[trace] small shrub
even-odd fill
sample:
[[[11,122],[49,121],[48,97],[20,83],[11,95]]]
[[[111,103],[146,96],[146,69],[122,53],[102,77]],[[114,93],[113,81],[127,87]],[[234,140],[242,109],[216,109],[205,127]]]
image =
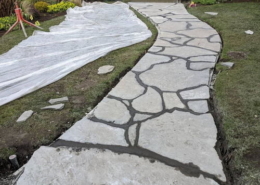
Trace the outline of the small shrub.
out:
[[[65,2],[63,1],[57,4],[51,5],[49,5],[48,8],[47,12],[49,13],[53,13],[65,11],[70,8],[74,8],[75,6],[75,4],[71,2]]]
[[[48,10],[48,6],[51,5],[47,3],[42,1],[38,1],[40,2],[36,2],[34,5],[34,6],[38,11],[42,12],[46,12]]]
[[[8,30],[10,26],[11,27],[16,21],[16,16],[8,16],[6,17],[1,17],[0,20],[0,30]]]
[[[207,5],[211,5],[216,3],[216,0],[193,0],[194,3],[198,4]]]

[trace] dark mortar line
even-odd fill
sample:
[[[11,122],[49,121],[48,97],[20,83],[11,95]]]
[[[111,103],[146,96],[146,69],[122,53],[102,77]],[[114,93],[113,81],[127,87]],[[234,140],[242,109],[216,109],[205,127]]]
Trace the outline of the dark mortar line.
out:
[[[178,161],[174,159],[169,158],[156,153],[138,146],[125,147],[117,145],[107,145],[99,144],[83,143],[68,141],[61,140],[57,140],[56,142],[51,144],[50,146],[55,148],[62,147],[69,147],[73,149],[99,149],[103,151],[105,150],[109,150],[115,153],[120,154],[128,154],[155,160],[160,162],[168,166],[175,168],[184,175],[190,177],[194,177],[199,178],[201,174],[204,178],[208,178],[211,179],[215,181],[221,185],[225,184],[214,175],[207,172],[203,171],[198,167],[200,166],[195,165],[192,163],[183,163]]]
[[[166,49],[162,46],[151,46],[154,47],[158,47],[159,48],[160,47],[162,49],[156,52],[153,52],[148,50],[147,53],[150,53],[155,54],[159,52],[162,52]]]
[[[140,131],[141,123],[138,123],[136,129],[136,136],[134,146],[137,147],[138,145],[139,140],[140,136]]]
[[[124,124],[118,124],[111,122],[110,122],[103,120],[96,118],[98,117],[92,116],[94,117],[88,118],[88,119],[94,122],[97,122],[105,124],[112,127],[124,129],[124,131],[127,127],[127,124],[126,123]]]
[[[129,138],[129,128],[128,126],[125,130],[124,135],[126,141],[128,145],[128,146],[132,146],[132,145]]]

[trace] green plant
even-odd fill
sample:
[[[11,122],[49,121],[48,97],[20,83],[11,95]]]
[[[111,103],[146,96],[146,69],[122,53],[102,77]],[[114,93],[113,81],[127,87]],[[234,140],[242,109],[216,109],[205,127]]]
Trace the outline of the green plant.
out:
[[[216,0],[194,0],[193,2],[197,4],[208,5],[216,4]]]
[[[71,2],[66,2],[62,1],[62,2],[52,5],[49,5],[48,8],[47,12],[49,13],[53,13],[65,11],[69,8],[71,8],[75,7],[75,4]]]
[[[37,10],[41,12],[46,12],[48,10],[48,6],[51,5],[47,3],[42,1],[38,1],[40,2],[36,2],[34,5],[34,6],[36,9]]]
[[[0,30],[8,30],[10,26],[11,26],[16,22],[16,18],[13,14],[13,16],[9,16],[0,18]]]

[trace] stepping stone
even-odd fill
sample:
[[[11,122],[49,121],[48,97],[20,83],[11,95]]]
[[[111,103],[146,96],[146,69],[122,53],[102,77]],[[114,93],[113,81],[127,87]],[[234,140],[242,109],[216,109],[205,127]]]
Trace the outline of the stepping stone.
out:
[[[26,120],[32,116],[33,112],[32,110],[28,110],[28,111],[23,112],[23,114],[18,118],[16,122],[18,123],[26,121]]]
[[[205,12],[205,14],[213,15],[214,16],[218,15],[218,13],[216,12]]]
[[[150,117],[151,117],[151,115],[143,114],[136,113],[133,120],[136,121],[141,121],[146,119]]]
[[[193,111],[199,113],[205,113],[209,111],[208,104],[206,100],[202,100],[198,101],[189,101],[188,104],[189,108]]]
[[[248,34],[252,35],[254,32],[250,30],[245,31],[246,34]]]
[[[68,97],[61,97],[63,98],[50,99],[49,102],[51,104],[59,103],[64,102],[68,102],[69,101]]]
[[[171,109],[175,107],[178,108],[185,108],[185,106],[181,101],[179,97],[178,97],[176,93],[163,93],[163,97],[165,104],[166,109]]]
[[[233,62],[221,62],[219,63],[223,66],[229,67],[227,68],[232,68],[234,64]]]
[[[217,56],[198,56],[196,57],[192,57],[189,59],[190,61],[201,62],[205,61],[206,62],[214,62],[214,64],[217,60]]]
[[[47,110],[45,109],[56,110],[60,110],[64,108],[64,104],[57,104],[55,105],[47,106],[40,109]]]
[[[98,69],[98,74],[106,74],[112,72],[114,70],[114,66],[110,65],[106,65],[101,67]]]
[[[112,127],[103,123],[98,122],[94,122],[84,117],[84,118],[79,121],[78,121],[68,130],[63,134],[62,135],[59,139],[70,141],[85,143],[101,144],[110,145],[115,145],[128,146],[128,145],[125,140],[124,134],[126,134],[124,130],[120,128]]]
[[[215,63],[204,63],[200,62],[202,63],[190,63],[190,68],[194,70],[200,70],[210,68],[214,68],[215,67]]]
[[[180,92],[180,96],[181,95],[183,99],[208,99],[210,98],[209,89],[207,86],[203,86],[201,87],[200,87],[193,89]]]

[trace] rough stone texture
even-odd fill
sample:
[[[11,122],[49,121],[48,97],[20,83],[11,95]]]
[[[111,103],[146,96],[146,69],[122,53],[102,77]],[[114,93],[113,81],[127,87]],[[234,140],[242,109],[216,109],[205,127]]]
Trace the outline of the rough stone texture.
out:
[[[57,149],[44,146],[37,150],[26,166],[25,171],[17,182],[17,185],[33,185],[35,184],[40,185],[44,184],[61,185],[109,185],[153,185],[157,184],[166,185],[174,184],[183,185],[218,185],[214,180],[204,178],[201,174],[199,177],[190,177],[183,174],[178,170],[175,169],[160,162],[156,161],[152,163],[147,159],[127,154],[116,154],[108,150],[103,151],[98,149],[82,150],[78,152],[69,149],[61,148]]]
[[[149,87],[148,88],[146,93],[133,101],[132,104],[133,108],[138,111],[143,112],[156,113],[162,111],[162,101],[161,97],[158,93],[158,92],[153,89]]]
[[[28,110],[28,111],[23,112],[21,116],[18,118],[16,122],[18,123],[23,122],[30,118],[32,116],[33,112],[32,110]]]
[[[220,64],[229,68],[232,68],[234,64],[233,62],[220,62]]]
[[[151,67],[153,64],[157,64],[166,62],[170,61],[170,58],[165,56],[155,55],[156,54],[147,53],[136,65],[132,70],[135,71],[144,71]]]
[[[117,124],[123,124],[127,123],[130,118],[130,114],[126,106],[122,103],[116,100],[107,98],[106,97],[96,106],[98,107],[94,110],[94,114],[96,118]]]
[[[214,148],[216,141],[217,134],[217,130],[212,117],[210,114],[206,114],[198,116],[192,115],[193,114],[177,111],[172,112],[174,113],[166,113],[159,117],[151,120],[149,120],[143,123],[140,130],[139,142],[138,144],[142,147],[148,149],[166,157],[170,158],[186,163],[192,162],[193,164],[199,166],[200,170],[206,171],[219,177],[220,179],[225,180],[225,176],[223,172],[223,168],[216,151]]]
[[[147,51],[154,52],[158,52],[163,49],[161,48],[163,47],[153,46]]]
[[[215,55],[216,53],[212,51],[209,51],[204,49],[188,46],[180,46],[182,47],[170,48],[165,48],[165,50],[159,53],[161,53],[162,54],[174,56],[186,58],[194,56],[205,55]]]
[[[180,30],[185,30],[187,25],[187,23],[185,22],[178,22],[168,21],[166,22],[165,22],[161,24],[158,25],[159,30],[166,31],[166,32],[168,31],[172,32]]]
[[[219,35],[214,35],[214,36],[210,38],[210,42],[216,42],[221,43],[221,39]]]
[[[57,104],[55,105],[47,106],[40,109],[46,110],[45,109],[55,110],[59,110],[63,109],[65,105],[63,104]]]
[[[193,61],[202,62],[203,61],[207,62],[211,62],[215,63],[217,59],[217,57],[215,56],[200,56],[196,57],[192,57],[188,60]]]
[[[69,101],[68,97],[61,97],[63,98],[50,99],[49,102],[51,104],[59,103],[64,102],[68,102]]]
[[[134,73],[130,71],[122,78],[116,87],[112,89],[112,90],[109,94],[113,96],[115,96],[124,99],[133,99],[140,95],[144,92],[145,89],[141,86],[140,86],[136,80],[135,75]]]
[[[202,100],[198,101],[189,101],[188,104],[189,108],[193,111],[199,113],[207,113],[209,111],[208,104],[206,100]]]
[[[84,117],[84,118],[74,124],[73,127],[65,132],[59,139],[70,141],[85,143],[101,144],[112,145],[117,145],[128,146],[124,138],[124,130],[119,128],[112,127],[98,122],[94,122]]]
[[[198,47],[207,49],[215,51],[219,51],[221,47],[220,43],[211,43],[207,41],[209,40],[205,39],[195,39],[193,40],[189,42],[188,41],[188,45],[190,45]]]
[[[214,68],[215,67],[215,63],[207,63],[203,62],[201,63],[192,63],[190,64],[190,68],[194,70],[200,70],[208,68]]]
[[[143,114],[136,113],[133,120],[136,121],[141,121],[146,119],[150,117],[151,117],[151,115]]]
[[[190,30],[178,31],[179,34],[182,34],[190,37],[197,38],[206,38],[212,35],[216,34],[216,31],[212,29],[194,29]]]
[[[209,88],[206,86],[203,86],[189,90],[183,91],[179,94],[181,95],[183,99],[209,99],[210,95],[209,94]]]
[[[158,16],[156,16],[152,18],[152,21],[156,24],[162,23],[168,20],[168,19]]]
[[[175,107],[180,108],[185,108],[185,106],[181,101],[177,95],[176,93],[163,93],[163,97],[165,104],[166,109],[171,109]]]
[[[179,59],[170,63],[158,65],[154,66],[152,69],[145,72],[140,75],[140,79],[146,84],[151,86],[155,86],[162,90],[163,91],[175,91],[189,87],[208,84],[209,75],[209,71],[208,70],[200,71],[195,71],[187,70],[186,65],[186,61]]]
[[[136,134],[137,130],[136,131],[137,125],[138,124],[133,124],[135,125],[130,126],[128,130],[128,134],[129,140],[132,146],[134,146],[136,138]]]
[[[114,70],[114,66],[110,65],[107,65],[99,67],[98,72],[98,74],[106,74],[112,72]]]

